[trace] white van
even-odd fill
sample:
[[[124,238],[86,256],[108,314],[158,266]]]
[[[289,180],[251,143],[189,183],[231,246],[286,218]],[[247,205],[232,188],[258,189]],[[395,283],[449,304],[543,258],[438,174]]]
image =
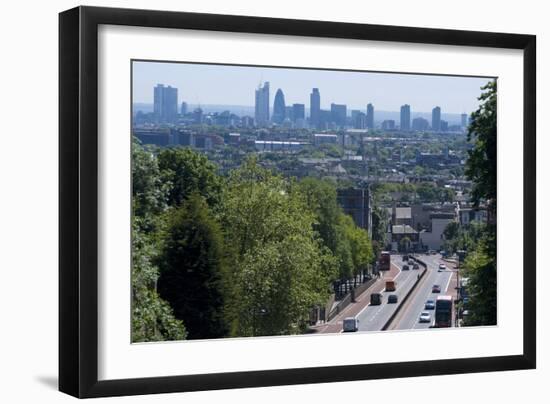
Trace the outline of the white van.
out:
[[[354,332],[358,331],[359,327],[359,320],[354,317],[348,317],[343,320],[343,331],[346,332]]]

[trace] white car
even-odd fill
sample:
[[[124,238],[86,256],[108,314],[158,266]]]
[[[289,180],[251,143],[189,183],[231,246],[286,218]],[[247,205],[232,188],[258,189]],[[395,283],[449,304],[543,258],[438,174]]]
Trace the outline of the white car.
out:
[[[439,264],[438,272],[441,272],[447,269],[445,265],[446,264]]]
[[[420,315],[419,320],[420,323],[424,323],[428,322],[428,324],[431,320],[431,314],[427,311],[422,311]]]

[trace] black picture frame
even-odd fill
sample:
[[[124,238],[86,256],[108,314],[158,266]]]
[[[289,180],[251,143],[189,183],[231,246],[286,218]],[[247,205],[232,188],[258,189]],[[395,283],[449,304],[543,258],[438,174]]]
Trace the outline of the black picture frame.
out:
[[[79,398],[253,387],[314,383],[527,369],[536,368],[536,165],[536,36],[528,35],[329,22],[175,12],[87,7],[78,7],[59,14],[59,299],[59,390]],[[267,34],[413,43],[518,49],[523,51],[524,68],[523,113],[524,170],[523,207],[523,354],[507,356],[289,369],[98,381],[98,196],[98,28],[99,24]]]

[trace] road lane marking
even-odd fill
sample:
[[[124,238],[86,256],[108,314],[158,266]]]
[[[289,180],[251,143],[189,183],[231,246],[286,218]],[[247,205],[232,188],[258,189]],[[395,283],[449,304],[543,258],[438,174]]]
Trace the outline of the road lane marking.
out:
[[[445,292],[448,292],[448,287],[449,289],[450,282],[452,278],[452,273],[451,271],[451,276],[449,276],[448,280],[446,285]]]

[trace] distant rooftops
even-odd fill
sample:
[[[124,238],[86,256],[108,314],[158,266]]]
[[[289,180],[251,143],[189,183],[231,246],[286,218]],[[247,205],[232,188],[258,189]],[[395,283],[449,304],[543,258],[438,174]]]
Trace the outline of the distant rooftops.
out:
[[[409,225],[393,225],[392,228],[392,233],[395,234],[417,234],[418,232]]]

